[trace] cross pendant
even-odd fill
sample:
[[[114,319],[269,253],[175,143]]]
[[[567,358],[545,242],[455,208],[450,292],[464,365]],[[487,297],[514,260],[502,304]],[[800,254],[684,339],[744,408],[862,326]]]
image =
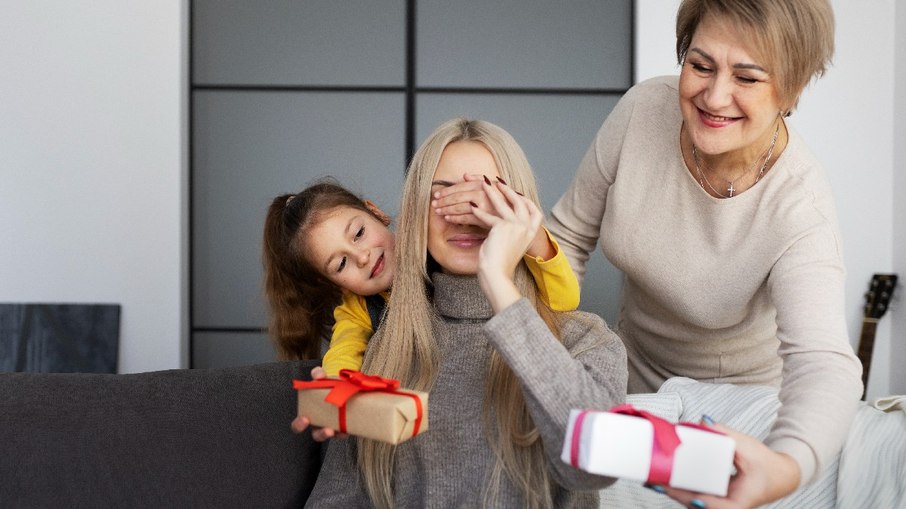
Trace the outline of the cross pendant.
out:
[[[727,189],[728,194],[729,192],[729,197],[731,197],[734,195],[735,189],[732,183],[730,183]]]

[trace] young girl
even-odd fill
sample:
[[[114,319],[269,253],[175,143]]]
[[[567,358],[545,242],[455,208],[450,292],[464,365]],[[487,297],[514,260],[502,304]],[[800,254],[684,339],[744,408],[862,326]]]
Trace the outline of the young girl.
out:
[[[395,273],[394,234],[389,230],[390,218],[370,201],[361,199],[332,180],[323,180],[294,195],[282,195],[274,198],[266,217],[264,238],[265,286],[272,313],[270,329],[283,359],[320,357],[321,341],[333,322],[330,346],[323,359],[323,366],[327,376],[337,376],[341,369],[360,369],[368,341],[379,323]],[[542,228],[525,253],[526,262],[541,291],[541,300],[554,311],[572,311],[578,306],[579,290],[577,279],[554,241]],[[488,206],[481,179],[468,176],[474,184],[463,188],[463,195],[477,207]],[[457,221],[482,223],[473,214]],[[479,236],[473,236],[461,242],[480,243],[483,239]]]
[[[397,446],[356,437],[332,441],[307,506],[320,508],[377,507],[506,507],[549,508],[598,507],[598,491],[614,481],[574,469],[559,459],[570,408],[607,408],[624,400],[627,374],[626,353],[618,337],[597,316],[582,312],[556,313],[540,302],[539,288],[528,269],[524,253],[542,229],[533,174],[520,148],[504,130],[485,122],[456,119],[439,126],[416,152],[407,174],[397,235],[397,272],[386,315],[365,356],[364,371],[400,380],[404,387],[430,391],[430,430]],[[463,173],[478,174],[489,208],[475,208],[473,215],[487,227],[449,222],[431,203],[442,190],[464,182]],[[308,424],[302,415],[291,424],[297,432]],[[326,438],[323,427],[311,436]],[[468,241],[475,236],[484,239],[479,243]]]

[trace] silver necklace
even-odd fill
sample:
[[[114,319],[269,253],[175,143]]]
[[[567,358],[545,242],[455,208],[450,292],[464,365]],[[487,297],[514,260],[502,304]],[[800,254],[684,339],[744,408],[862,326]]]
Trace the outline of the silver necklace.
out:
[[[772,137],[771,143],[764,153],[754,161],[752,165],[736,178],[732,180],[726,180],[727,184],[727,195],[716,190],[707,178],[701,168],[695,144],[692,144],[692,152],[693,160],[699,177],[699,183],[704,190],[706,185],[715,194],[722,198],[728,198],[733,197],[736,191],[734,184],[740,179],[754,169],[758,162],[764,157],[763,162],[753,184],[757,183],[763,176],[767,165],[771,158],[779,133],[779,121]]]

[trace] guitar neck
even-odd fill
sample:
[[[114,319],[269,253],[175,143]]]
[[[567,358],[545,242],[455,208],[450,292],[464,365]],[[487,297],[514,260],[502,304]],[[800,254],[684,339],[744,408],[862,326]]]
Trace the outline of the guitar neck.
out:
[[[868,317],[863,319],[858,350],[857,354],[863,369],[862,378],[863,386],[867,386],[868,377],[869,373],[877,324],[879,320],[875,318]]]
[[[863,369],[862,379],[863,385],[863,401],[865,398],[877,323],[887,310],[896,286],[897,274],[873,274],[866,297],[866,302],[859,346],[857,354]]]

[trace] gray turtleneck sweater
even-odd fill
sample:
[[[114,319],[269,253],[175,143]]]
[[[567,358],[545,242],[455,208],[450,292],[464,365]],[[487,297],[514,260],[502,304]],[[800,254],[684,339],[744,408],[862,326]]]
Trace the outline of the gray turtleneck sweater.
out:
[[[441,364],[436,383],[430,394],[430,427],[426,432],[397,446],[393,480],[396,508],[449,508],[482,506],[482,488],[496,460],[482,425],[482,404],[489,357],[495,348],[519,378],[531,417],[539,430],[554,486],[552,496],[556,508],[597,507],[598,490],[611,484],[613,479],[588,474],[568,466],[559,459],[569,413],[572,408],[606,409],[625,400],[627,373],[626,353],[620,340],[597,315],[575,312],[562,315],[561,345],[525,298],[494,315],[475,277],[462,277],[434,274],[435,340],[441,352]],[[330,442],[322,471],[307,506],[311,507],[371,507],[356,467],[355,439],[335,439]],[[522,494],[506,479],[502,481],[497,502],[501,507],[525,507]],[[373,340],[380,341],[380,330]]]

